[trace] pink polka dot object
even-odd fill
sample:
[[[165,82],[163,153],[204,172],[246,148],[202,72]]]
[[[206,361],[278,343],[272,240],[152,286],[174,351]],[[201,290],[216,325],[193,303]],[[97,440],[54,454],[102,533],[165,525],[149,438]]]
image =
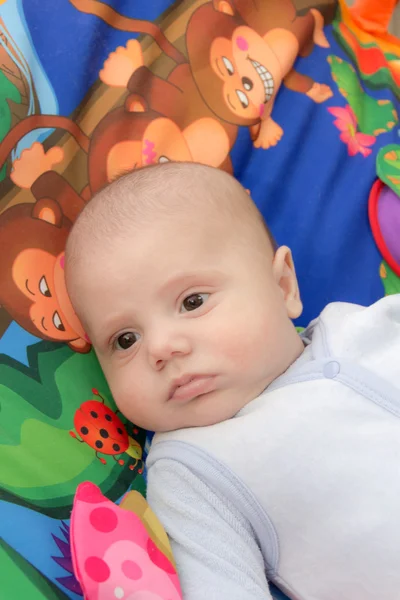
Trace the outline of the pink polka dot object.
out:
[[[71,519],[71,541],[72,555],[75,574],[81,585],[86,600],[183,600],[178,578],[174,567],[170,561],[158,548],[149,535],[141,519],[133,512],[121,508],[103,496],[98,487],[86,481],[78,486],[75,496]]]

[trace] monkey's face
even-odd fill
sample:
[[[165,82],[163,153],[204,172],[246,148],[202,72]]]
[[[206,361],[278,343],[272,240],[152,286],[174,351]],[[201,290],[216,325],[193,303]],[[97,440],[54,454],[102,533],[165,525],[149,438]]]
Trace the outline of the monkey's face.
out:
[[[128,140],[116,141],[107,156],[107,178],[110,183],[122,173],[149,165],[172,161],[178,162],[183,161],[192,162],[193,158],[188,143],[180,129],[171,119],[160,117],[150,121],[139,140],[133,138]],[[139,114],[131,123],[132,131],[136,121],[145,118]]]
[[[210,51],[212,68],[217,76],[223,83],[223,95],[226,103],[234,115],[250,120],[262,119],[267,111],[266,107],[270,103],[281,83],[282,79],[281,67],[278,60],[271,47],[253,30],[246,26],[239,26],[234,30],[231,40],[224,37],[216,38],[212,43]]]
[[[154,164],[171,161],[181,162],[184,161],[191,162],[193,159],[187,142],[183,134],[176,124],[171,120],[167,118],[158,118],[151,122],[147,128],[143,137],[142,158],[143,166],[150,164]]]
[[[22,251],[15,260],[12,270],[12,276],[16,285],[22,294],[28,298],[31,303],[29,315],[40,336],[44,336],[59,341],[68,341],[80,338],[85,338],[85,333],[74,312],[66,291],[63,265],[64,261],[64,253],[55,256],[44,250],[36,248],[29,248]]]

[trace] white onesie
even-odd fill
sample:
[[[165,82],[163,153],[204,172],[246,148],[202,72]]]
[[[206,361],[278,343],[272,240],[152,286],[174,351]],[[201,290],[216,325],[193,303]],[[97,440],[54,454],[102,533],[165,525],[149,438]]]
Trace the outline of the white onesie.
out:
[[[297,600],[400,600],[400,294],[384,298],[369,308],[343,303],[330,304],[304,333],[305,351],[287,371],[233,418],[209,427],[193,428],[155,435],[148,459],[148,500],[170,537],[185,600],[264,600],[271,598],[267,581],[272,581],[291,598]]]

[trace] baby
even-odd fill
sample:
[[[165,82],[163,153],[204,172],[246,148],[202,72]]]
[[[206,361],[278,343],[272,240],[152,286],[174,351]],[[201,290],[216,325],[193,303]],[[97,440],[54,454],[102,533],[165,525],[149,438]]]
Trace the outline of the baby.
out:
[[[277,248],[254,203],[238,182],[224,172],[197,164],[167,163],[129,173],[100,192],[84,209],[71,232],[66,251],[66,278],[72,302],[92,342],[119,409],[136,424],[156,432],[148,459],[148,500],[170,536],[185,600],[265,600],[271,597],[267,581],[272,581],[294,600],[396,600],[400,599],[400,296],[387,297],[369,308],[342,303],[330,304],[300,338],[291,320],[301,315],[302,308],[291,252],[286,246]]]

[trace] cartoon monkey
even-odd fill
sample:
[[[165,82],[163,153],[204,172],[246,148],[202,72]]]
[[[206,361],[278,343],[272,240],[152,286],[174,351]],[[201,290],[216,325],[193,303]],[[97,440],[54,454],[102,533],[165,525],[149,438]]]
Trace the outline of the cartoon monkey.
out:
[[[0,215],[0,245],[2,257],[0,264],[0,304],[19,325],[32,334],[43,339],[67,343],[75,352],[89,352],[90,344],[69,300],[65,286],[64,271],[64,249],[67,237],[73,222],[84,204],[78,195],[73,199],[60,193],[62,184],[57,173],[48,172],[34,181],[32,191],[38,200],[34,203],[26,203],[12,206]]]
[[[150,34],[169,57],[178,63],[166,80],[156,76],[144,65],[139,43],[131,39],[125,48],[121,47],[111,54],[100,74],[102,81],[112,86],[128,87],[129,92],[143,97],[150,109],[173,120],[181,130],[198,122],[198,135],[207,145],[207,139],[201,135],[201,118],[213,118],[215,135],[219,135],[220,145],[230,150],[234,144],[239,126],[249,126],[256,147],[267,148],[277,144],[283,134],[281,127],[274,122],[271,115],[275,99],[282,82],[290,89],[304,93],[316,102],[323,102],[333,95],[330,88],[296,72],[293,68],[297,56],[310,53],[314,43],[324,47],[330,46],[323,32],[324,19],[319,11],[312,9],[299,17],[291,0],[213,0],[202,5],[194,11],[187,26],[185,37],[188,60],[176,59],[170,49],[160,45],[159,40],[163,33],[153,23],[151,31],[137,20],[126,18],[97,0],[69,0],[78,10],[98,16],[115,28]]]
[[[124,105],[109,112],[98,124],[89,138],[76,123],[66,117],[55,115],[35,115],[22,120],[9,132],[0,145],[0,165],[4,164],[10,152],[23,137],[32,130],[45,127],[62,129],[72,135],[87,156],[88,186],[79,193],[84,201],[88,201],[95,193],[122,173],[151,164],[168,161],[195,161],[223,168],[227,163],[227,142],[221,145],[219,132],[213,118],[205,118],[201,120],[202,135],[208,137],[210,148],[203,143],[203,139],[199,138],[198,123],[194,127],[191,123],[182,129],[172,120],[149,109],[144,99],[136,94],[129,94],[125,100]],[[37,143],[30,149],[24,150],[20,158],[15,160],[10,177],[20,188],[30,189],[34,179],[30,176],[33,170],[39,177],[52,168],[46,161],[42,145]],[[69,194],[74,200],[78,194],[66,179],[59,174],[57,178],[60,194]],[[53,186],[55,195],[57,186],[54,179]],[[58,153],[63,153],[61,148],[57,148]],[[60,154],[59,163],[64,159]],[[39,145],[42,149],[39,154]]]
[[[60,128],[69,132],[88,155],[88,188],[81,193],[85,200],[121,172],[159,160],[193,160],[232,171],[229,153],[235,142],[239,125],[250,127],[255,146],[267,148],[278,143],[284,131],[270,117],[281,80],[290,88],[302,91],[319,103],[331,95],[329,88],[295,72],[292,67],[297,54],[310,52],[314,37],[322,46],[327,44],[322,29],[323,22],[321,14],[313,10],[298,18],[291,0],[266,0],[250,3],[246,0],[212,0],[195,9],[185,33],[189,61],[169,42],[157,25],[144,21],[125,18],[106,5],[96,0],[69,0],[80,10],[97,15],[117,28],[147,33],[153,37],[163,51],[178,63],[167,80],[154,76],[144,64],[140,46],[135,39],[109,56],[99,77],[110,85],[127,87],[129,93],[124,106],[113,110],[102,119],[89,139],[75,122],[63,116],[43,115],[29,117],[13,127],[0,146],[0,167],[21,138],[34,129],[42,127]],[[167,131],[175,135],[162,136]],[[63,187],[69,187],[68,182],[64,180]],[[171,156],[164,149],[165,144]]]
[[[84,352],[90,350],[90,345],[69,301],[65,287],[63,267],[64,248],[68,233],[80,211],[93,194],[122,173],[144,165],[171,160],[193,161],[191,147],[195,148],[197,140],[193,138],[191,128],[181,132],[175,123],[146,109],[143,100],[128,96],[125,105],[111,112],[99,123],[90,140],[75,123],[63,117],[47,115],[32,116],[20,122],[7,136],[0,147],[0,162],[4,161],[11,149],[27,131],[43,127],[43,123],[69,131],[88,155],[89,184],[79,195],[62,175],[51,169],[64,159],[62,148],[53,147],[46,153],[38,141],[30,148],[23,151],[20,158],[14,161],[11,179],[21,188],[30,189],[35,199],[35,204],[23,204],[12,207],[0,215],[0,245],[3,257],[0,268],[0,304],[24,329],[41,338],[67,342],[75,351]],[[202,145],[194,152],[197,160],[202,160]]]
[[[92,134],[88,156],[88,176],[90,189],[93,194],[117,177],[122,172],[127,172],[140,167],[161,162],[174,161],[200,162],[214,166],[223,166],[227,152],[227,146],[218,145],[219,140],[218,131],[215,133],[214,120],[209,118],[202,118],[202,132],[208,139],[213,151],[199,139],[197,127],[190,124],[180,129],[175,121],[149,109],[144,99],[136,94],[128,94],[124,106],[113,110],[101,120]]]
[[[329,45],[323,33],[323,16],[313,9],[303,16],[297,16],[292,0],[259,0],[251,4],[246,0],[224,1],[205,4],[194,13],[188,25],[186,37],[188,52],[195,81],[207,104],[223,119],[237,124],[250,126],[255,146],[266,148],[275,145],[283,135],[283,129],[273,121],[271,115],[275,99],[282,82],[291,89],[305,94],[316,102],[323,102],[332,95],[330,88],[296,72],[293,66],[298,55],[307,55],[312,51],[314,41],[325,48]],[[205,64],[206,57],[210,64]],[[215,94],[217,88],[220,94]]]

